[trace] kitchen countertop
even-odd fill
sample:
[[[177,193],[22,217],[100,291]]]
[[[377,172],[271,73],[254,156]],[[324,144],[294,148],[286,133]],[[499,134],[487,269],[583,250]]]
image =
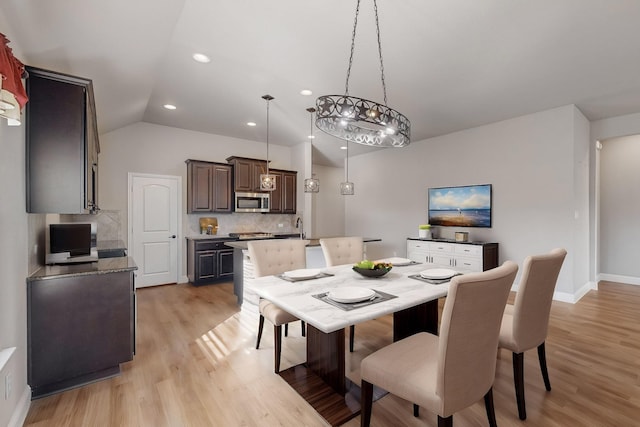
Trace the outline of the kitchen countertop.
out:
[[[27,278],[27,282],[63,277],[68,277],[101,274],[106,274],[125,271],[133,271],[138,269],[132,257],[128,257],[104,258],[94,262],[74,264],[52,265],[47,265],[42,267]]]
[[[217,234],[213,235],[199,234],[184,237],[188,240],[225,240],[229,239],[236,240],[241,240],[236,237],[232,237],[227,234]],[[271,232],[272,236],[253,239],[253,240],[257,240],[277,238],[291,238],[298,237],[300,233],[272,233]],[[248,239],[241,239],[245,241]]]
[[[247,249],[247,242],[250,240],[240,240],[238,241],[225,242],[225,246],[241,249]],[[309,242],[308,247],[319,247],[320,245],[319,240],[322,238],[306,238]],[[363,238],[363,243],[376,242],[381,241],[381,238]],[[298,235],[293,235],[294,237]],[[296,238],[292,237],[290,238]]]

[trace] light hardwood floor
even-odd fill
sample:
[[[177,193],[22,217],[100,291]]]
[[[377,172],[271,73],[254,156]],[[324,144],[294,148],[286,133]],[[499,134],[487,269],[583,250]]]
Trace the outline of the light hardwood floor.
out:
[[[237,310],[231,284],[196,287],[180,284],[138,290],[137,353],[133,361],[123,365],[120,376],[33,401],[24,426],[171,426],[323,426],[328,425],[273,370],[272,328],[266,325],[260,350],[254,349],[258,315]],[[534,350],[525,354],[525,369],[527,422],[518,421],[512,378],[511,354],[503,349],[498,354],[494,396],[498,426],[640,426],[640,286],[600,283],[600,291],[590,291],[577,305],[553,302],[546,349],[552,392],[545,391]],[[374,403],[372,426],[437,426],[436,416],[423,409],[419,418],[412,417],[412,404],[389,394]],[[386,317],[359,325],[356,329],[356,352],[347,356],[347,365],[355,367],[364,356],[391,341],[391,321]],[[289,337],[284,339],[282,369],[304,361],[305,342],[297,325],[292,325]],[[454,415],[454,426],[487,426],[483,402],[478,403]],[[359,426],[360,420],[358,416],[344,425],[350,427]]]

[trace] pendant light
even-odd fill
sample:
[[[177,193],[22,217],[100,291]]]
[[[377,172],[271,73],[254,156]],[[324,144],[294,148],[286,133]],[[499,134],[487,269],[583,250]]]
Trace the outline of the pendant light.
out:
[[[383,63],[377,5],[376,0],[373,0],[382,86],[384,98],[384,104],[349,95],[349,81],[353,59],[360,1],[358,0],[356,9],[344,95],[330,95],[320,96],[316,102],[317,111],[316,124],[322,131],[344,140],[369,146],[382,147],[404,147],[410,143],[410,122],[406,116],[387,106],[387,97]]]
[[[318,180],[313,173],[313,163],[311,166],[311,178],[304,179],[304,193],[318,193],[320,184]],[[311,107],[306,109],[310,114],[310,133],[309,138],[311,149],[311,153],[313,153],[313,141],[314,137],[313,132],[313,114],[316,110],[315,108]]]
[[[274,191],[276,188],[276,176],[269,173],[269,102],[275,98],[268,94],[261,97],[266,100],[267,105],[266,122],[266,144],[267,148],[266,169],[266,174],[260,174],[260,191]]]
[[[348,174],[348,149],[349,143],[347,140],[346,148],[346,152],[345,173],[345,182],[341,182],[340,185],[340,194],[343,195],[354,195],[354,183],[349,181]]]

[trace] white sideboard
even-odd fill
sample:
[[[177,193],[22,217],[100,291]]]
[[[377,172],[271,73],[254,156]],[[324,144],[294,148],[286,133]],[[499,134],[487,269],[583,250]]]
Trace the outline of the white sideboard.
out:
[[[450,268],[462,272],[481,272],[498,266],[498,243],[472,242],[463,242],[432,240],[427,239],[407,238],[407,258],[417,262],[423,263],[430,267],[439,267]]]

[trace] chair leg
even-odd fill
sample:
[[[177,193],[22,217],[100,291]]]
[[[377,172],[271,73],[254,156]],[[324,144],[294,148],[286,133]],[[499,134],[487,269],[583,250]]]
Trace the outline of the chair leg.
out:
[[[413,404],[413,414],[415,418],[419,417],[419,405],[415,404]]]
[[[525,420],[526,418],[525,396],[524,389],[524,353],[515,353],[515,351],[512,355],[513,365],[513,370],[515,390],[519,416],[520,420]]]
[[[258,331],[256,345],[256,349],[258,349],[260,343],[264,325],[264,320],[265,320],[263,315],[260,315],[259,322],[259,329]]]
[[[438,415],[438,427],[453,427],[453,417],[452,415],[448,417],[444,418]]]
[[[286,338],[288,335],[288,323],[284,325],[284,334]]]
[[[350,352],[353,352],[354,350],[354,343],[355,329],[355,325],[350,325],[350,331],[349,344],[349,348]]]
[[[275,355],[275,373],[279,373],[280,367],[281,352],[282,338],[281,334],[282,332],[282,326],[281,325],[277,326],[274,326],[274,333]]]
[[[361,427],[369,427],[371,419],[372,408],[373,398],[373,384],[367,382],[363,380],[361,382]]]
[[[541,370],[546,390],[551,392],[551,387],[547,368],[546,359],[545,342],[539,345],[537,349],[538,351],[538,356]]]
[[[484,397],[486,411],[490,427],[497,427],[497,424],[495,414],[495,410],[492,391],[492,388],[490,388]]]
[[[305,337],[306,335],[306,329],[305,322],[303,321],[301,321],[301,331],[302,337]]]

